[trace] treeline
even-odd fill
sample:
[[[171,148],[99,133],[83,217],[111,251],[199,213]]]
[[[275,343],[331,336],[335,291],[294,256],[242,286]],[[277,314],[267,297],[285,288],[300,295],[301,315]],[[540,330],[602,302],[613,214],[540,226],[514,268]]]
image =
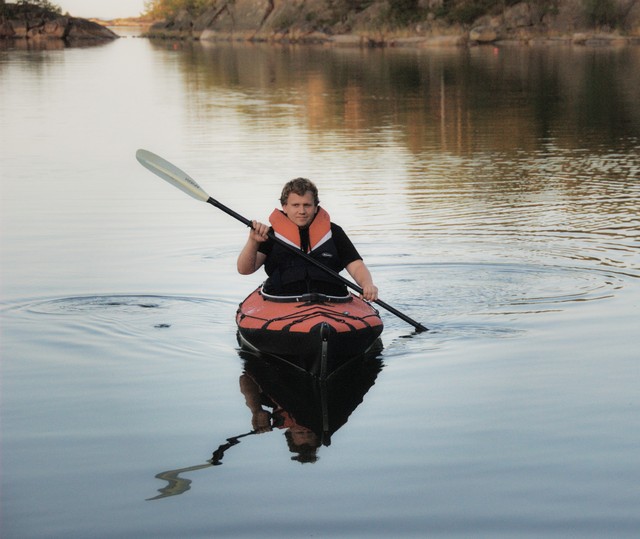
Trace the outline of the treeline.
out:
[[[449,24],[470,24],[484,15],[497,15],[509,7],[522,2],[524,0],[325,0],[325,8],[331,15],[325,23],[336,23],[371,8],[377,8],[379,15],[382,11],[386,20],[390,25],[405,26],[423,21],[437,19]],[[237,0],[146,0],[143,14],[145,18],[156,20],[171,20],[182,14],[194,19],[211,10],[223,10],[228,6],[232,6]],[[640,0],[581,0],[582,8],[582,15],[591,26],[626,29],[628,18],[633,9],[640,4]],[[527,0],[527,4],[537,12],[541,18],[547,15],[556,15],[559,11],[564,0]],[[13,4],[20,9],[30,9],[34,7],[58,14],[62,13],[61,7],[49,0],[16,0]],[[0,15],[4,10],[5,0],[0,0]],[[273,7],[275,0],[266,0]]]
[[[35,8],[44,11],[54,13],[60,15],[62,14],[62,8],[56,4],[48,0],[19,0],[9,3],[15,5],[19,11],[21,10],[26,12]],[[7,7],[5,0],[0,0],[0,14],[3,14]]]
[[[399,23],[409,23],[418,21],[427,17],[431,14],[449,19],[453,22],[461,22],[465,20],[472,20],[497,8],[502,8],[506,5],[514,4],[521,0],[441,0],[434,2],[426,2],[422,0],[394,0],[390,1],[372,0],[326,0],[327,8],[333,11],[338,18],[343,17],[351,13],[357,14],[376,4],[384,3],[389,20]],[[209,9],[216,7],[224,9],[225,4],[233,4],[235,0],[146,0],[145,5],[145,16],[161,19],[167,19],[175,17],[182,11],[193,17],[198,17]],[[553,0],[532,0],[536,1],[555,1]],[[424,7],[427,3],[432,7]]]
[[[374,7],[384,11],[388,22],[400,26],[408,25],[429,19],[438,19],[450,24],[470,24],[482,16],[499,14],[506,8],[522,2],[524,0],[326,0],[326,8],[333,13],[336,22],[347,17],[351,14],[357,14]],[[195,18],[212,9],[223,9],[234,4],[236,0],[146,0],[144,16],[155,19],[172,19],[182,13]],[[629,13],[640,0],[582,0],[583,16],[594,26],[624,27]],[[562,0],[528,0],[528,4],[536,10],[541,16],[558,14]],[[275,0],[268,0],[272,8]]]
[[[156,19],[167,19],[175,17],[181,11],[185,11],[195,18],[203,13],[206,9],[210,8],[215,2],[208,0],[145,0],[145,10],[143,15]]]

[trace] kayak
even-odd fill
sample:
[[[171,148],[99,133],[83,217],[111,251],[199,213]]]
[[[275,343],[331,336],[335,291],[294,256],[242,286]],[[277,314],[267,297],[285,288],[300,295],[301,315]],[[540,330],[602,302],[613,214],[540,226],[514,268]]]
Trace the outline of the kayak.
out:
[[[272,296],[257,288],[240,305],[236,314],[238,343],[244,350],[276,357],[321,379],[325,379],[351,360],[381,349],[379,337],[383,329],[383,324],[378,311],[369,303],[354,294],[339,297],[320,294],[308,294],[297,296]]]

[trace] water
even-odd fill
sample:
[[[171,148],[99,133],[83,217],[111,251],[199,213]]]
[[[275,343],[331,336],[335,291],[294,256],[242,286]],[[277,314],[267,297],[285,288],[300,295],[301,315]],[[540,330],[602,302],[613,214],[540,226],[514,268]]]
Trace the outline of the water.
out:
[[[640,412],[638,355],[640,251],[640,49],[492,48],[416,51],[186,44],[129,38],[91,49],[0,50],[2,322],[2,537],[411,537],[635,537],[638,533]],[[234,261],[247,230],[225,214],[192,199],[150,174],[134,160],[137,148],[148,148],[186,170],[213,196],[248,218],[267,219],[285,180],[302,175],[317,181],[323,205],[351,235],[373,272],[384,300],[432,329],[417,336],[406,323],[385,312],[384,351],[343,387],[331,389],[337,428],[313,464],[294,461],[283,429],[236,438],[252,430],[244,369],[296,405],[310,394],[299,381],[279,384],[244,361],[237,351],[233,318],[237,304],[264,277],[236,275]],[[221,466],[207,463],[216,450]]]

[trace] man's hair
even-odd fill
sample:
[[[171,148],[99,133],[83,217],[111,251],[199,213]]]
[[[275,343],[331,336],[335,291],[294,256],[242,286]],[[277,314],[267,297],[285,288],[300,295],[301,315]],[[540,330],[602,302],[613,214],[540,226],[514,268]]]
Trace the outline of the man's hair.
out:
[[[282,191],[280,199],[281,206],[287,203],[289,195],[293,193],[303,197],[308,192],[312,193],[315,206],[319,205],[318,189],[313,182],[305,178],[296,178],[286,183]]]

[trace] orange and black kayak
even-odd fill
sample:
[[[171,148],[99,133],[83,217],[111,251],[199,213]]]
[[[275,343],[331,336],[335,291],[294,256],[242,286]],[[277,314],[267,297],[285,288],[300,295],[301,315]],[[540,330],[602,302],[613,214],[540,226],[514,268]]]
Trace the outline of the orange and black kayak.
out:
[[[238,342],[243,349],[278,358],[321,379],[326,378],[350,360],[363,356],[381,347],[379,337],[383,329],[383,324],[378,312],[371,304],[352,294],[342,297],[328,296],[320,294],[307,294],[299,296],[276,296],[268,295],[258,288],[241,303],[236,314],[236,322],[238,326]]]

